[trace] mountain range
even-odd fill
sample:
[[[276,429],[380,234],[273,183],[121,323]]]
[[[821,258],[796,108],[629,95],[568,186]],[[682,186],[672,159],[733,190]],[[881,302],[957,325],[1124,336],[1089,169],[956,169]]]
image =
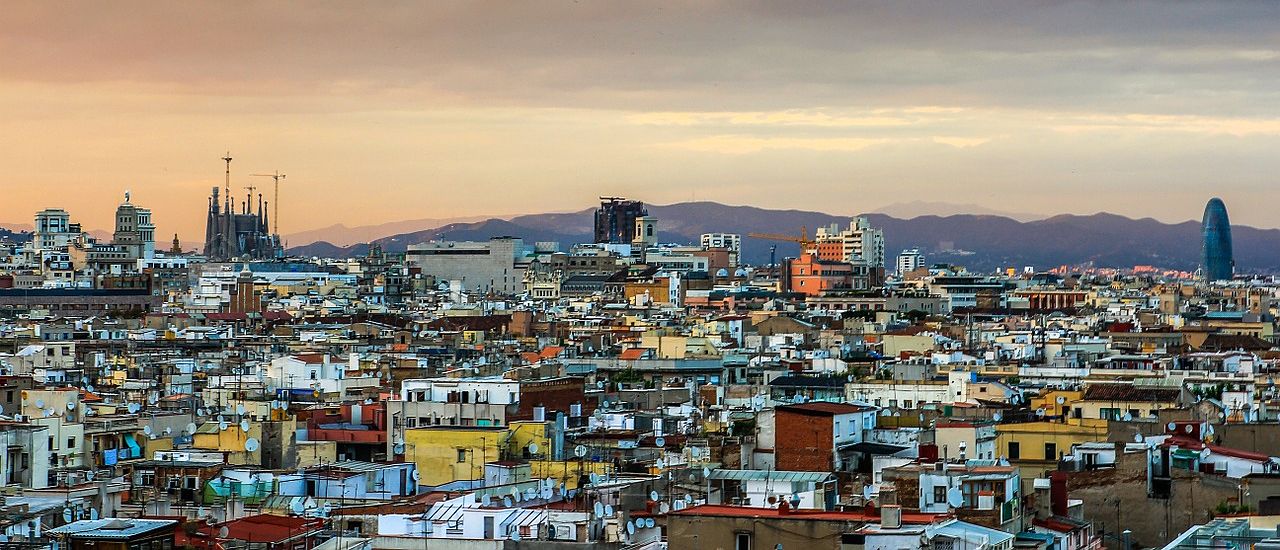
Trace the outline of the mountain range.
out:
[[[1006,216],[980,214],[926,215],[906,219],[878,213],[866,214],[873,226],[884,230],[888,264],[904,248],[920,248],[929,262],[952,262],[983,271],[1004,267],[1035,266],[1039,268],[1088,263],[1101,267],[1128,267],[1146,265],[1193,271],[1200,261],[1200,225],[1196,221],[1168,224],[1150,218],[1134,219],[1112,214],[1062,215],[1022,222]],[[705,202],[688,202],[668,205],[648,205],[649,214],[658,218],[659,237],[662,242],[697,243],[702,232],[738,233],[744,235],[742,255],[746,263],[763,264],[769,259],[771,245],[777,245],[777,258],[798,254],[798,244],[745,237],[749,233],[770,233],[796,235],[807,226],[810,236],[819,225],[848,225],[850,216],[798,210],[779,210]],[[432,240],[485,240],[494,236],[518,236],[529,242],[556,241],[564,247],[592,240],[593,208],[573,212],[537,214],[452,223],[372,240],[387,251],[404,251],[409,245]],[[1232,226],[1238,272],[1280,272],[1280,230]],[[369,243],[339,246],[326,241],[290,248],[289,253],[300,256],[347,257],[368,253]]]

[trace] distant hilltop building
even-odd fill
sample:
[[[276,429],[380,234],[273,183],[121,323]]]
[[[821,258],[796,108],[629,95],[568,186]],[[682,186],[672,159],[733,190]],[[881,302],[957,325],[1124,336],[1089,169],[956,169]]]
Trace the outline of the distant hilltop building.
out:
[[[1232,280],[1234,272],[1234,266],[1231,231],[1228,215],[1223,201],[1216,197],[1207,202],[1204,212],[1202,222],[1202,234],[1203,238],[1201,267],[1203,278],[1208,281]]]
[[[594,228],[594,243],[625,244],[632,243],[637,218],[647,217],[648,213],[641,201],[628,200],[620,197],[601,197],[600,207],[595,211]]]
[[[209,200],[204,254],[210,261],[223,261],[246,258],[253,260],[275,259],[283,256],[283,249],[278,235],[271,234],[267,210],[268,206],[260,193],[256,198],[256,210],[254,206],[253,186],[248,187],[245,199],[237,207],[230,191],[230,156],[222,158],[227,164],[225,190],[225,197],[220,197],[220,188],[214,187]]]

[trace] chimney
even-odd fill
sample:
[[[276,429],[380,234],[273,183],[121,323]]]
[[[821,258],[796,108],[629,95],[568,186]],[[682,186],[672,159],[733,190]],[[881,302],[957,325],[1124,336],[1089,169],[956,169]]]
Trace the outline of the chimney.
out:
[[[1067,482],[1068,480],[1066,472],[1055,471],[1050,474],[1051,512],[1057,516],[1068,516],[1068,499]]]
[[[881,527],[884,529],[899,529],[902,525],[902,510],[900,506],[894,505],[885,505],[881,507]]]
[[[779,515],[788,515],[790,512],[790,504],[786,498],[780,498],[778,507]]]

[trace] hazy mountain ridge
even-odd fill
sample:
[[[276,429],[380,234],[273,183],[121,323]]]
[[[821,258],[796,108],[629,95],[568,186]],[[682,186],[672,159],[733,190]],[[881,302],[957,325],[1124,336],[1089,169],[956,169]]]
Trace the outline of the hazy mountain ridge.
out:
[[[1099,266],[1129,267],[1146,264],[1193,271],[1200,262],[1200,229],[1197,221],[1168,224],[1150,218],[1134,219],[1107,213],[1088,215],[1060,215],[1024,223],[1004,216],[963,214],[902,219],[882,214],[867,214],[873,225],[885,231],[887,264],[904,248],[920,247],[928,261],[951,261],[979,270],[1030,265],[1040,268],[1089,262]],[[703,232],[727,232],[744,234],[743,255],[747,263],[767,263],[770,245],[778,244],[778,258],[796,255],[798,245],[744,237],[753,232],[798,235],[804,225],[811,236],[817,227],[833,223],[847,226],[850,217],[803,210],[774,210],[748,206],[730,206],[709,202],[649,205],[649,213],[659,219],[659,235],[662,242],[696,243]],[[482,240],[501,235],[519,236],[528,241],[558,241],[563,246],[591,240],[592,209],[574,212],[525,215],[506,220],[492,219],[471,223],[455,223],[432,229],[392,236],[374,241],[390,251],[404,251],[408,245],[435,239]],[[1280,271],[1280,230],[1233,226],[1236,264],[1241,271]],[[325,242],[291,249],[291,253],[306,256],[350,256],[364,253],[368,246],[336,247]]]

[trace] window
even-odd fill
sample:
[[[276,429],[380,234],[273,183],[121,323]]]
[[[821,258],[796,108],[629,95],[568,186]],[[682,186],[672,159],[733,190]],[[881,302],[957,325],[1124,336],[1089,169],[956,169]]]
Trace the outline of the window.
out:
[[[67,439],[67,443],[66,448],[69,449],[74,449],[76,446],[76,441],[75,437],[68,437]]]
[[[751,550],[751,533],[736,533],[735,538],[735,550]]]
[[[947,502],[947,488],[944,486],[933,486],[933,502],[939,504]]]
[[[1057,456],[1056,443],[1045,443],[1044,449],[1045,455],[1045,460],[1056,460]]]
[[[1020,458],[1020,447],[1018,442],[1010,441],[1008,447],[1008,458],[1011,460],[1016,460]]]
[[[462,463],[466,461],[467,453],[467,449],[457,449],[457,462]]]

